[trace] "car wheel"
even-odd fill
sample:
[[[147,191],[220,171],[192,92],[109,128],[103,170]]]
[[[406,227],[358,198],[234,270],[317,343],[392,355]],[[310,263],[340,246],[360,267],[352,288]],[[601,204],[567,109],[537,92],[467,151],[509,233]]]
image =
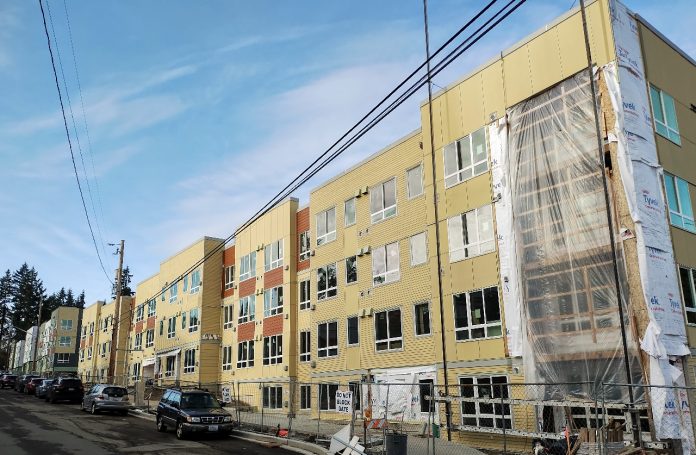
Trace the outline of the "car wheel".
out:
[[[92,415],[95,415],[99,412],[96,409],[96,407],[94,403],[93,403],[91,407],[90,411]]]
[[[181,440],[185,439],[185,434],[183,424],[183,422],[178,422],[176,428],[176,435],[177,439]]]
[[[162,432],[166,431],[166,426],[163,421],[162,417],[158,415],[156,419],[157,430],[160,432]]]

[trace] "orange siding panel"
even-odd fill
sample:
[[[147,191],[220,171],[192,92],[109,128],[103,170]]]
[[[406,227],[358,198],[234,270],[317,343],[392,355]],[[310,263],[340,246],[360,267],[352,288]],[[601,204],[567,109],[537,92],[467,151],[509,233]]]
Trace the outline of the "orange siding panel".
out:
[[[255,330],[255,322],[251,322],[243,323],[238,326],[237,330],[237,334],[238,342],[254,340]]]

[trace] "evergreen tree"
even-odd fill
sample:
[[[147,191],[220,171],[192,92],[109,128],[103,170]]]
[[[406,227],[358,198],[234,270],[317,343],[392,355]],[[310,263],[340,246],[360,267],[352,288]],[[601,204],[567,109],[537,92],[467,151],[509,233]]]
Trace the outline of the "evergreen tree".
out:
[[[121,288],[121,296],[131,296],[134,294],[131,288],[130,289],[130,284],[132,279],[132,275],[129,270],[128,266],[122,269]],[[114,283],[112,287],[112,298],[116,298],[116,289],[117,283]]]
[[[65,300],[64,305],[70,307],[74,307],[75,305],[75,300],[73,294],[72,289],[68,289]]]
[[[84,309],[85,305],[85,294],[84,289],[76,299],[75,301],[75,305],[77,308]]]
[[[42,281],[38,278],[38,274],[34,268],[29,268],[28,264],[24,263],[20,268],[13,273],[11,277],[12,301],[13,309],[11,317],[12,324],[16,327],[25,331],[37,323],[37,315],[40,302],[47,299]],[[14,336],[14,340],[20,340],[25,338],[25,332],[17,331]],[[42,314],[42,321],[51,313],[44,307]]]
[[[9,356],[12,327],[10,319],[12,296],[12,278],[9,268],[0,279],[0,370],[4,366],[8,365],[7,357]]]

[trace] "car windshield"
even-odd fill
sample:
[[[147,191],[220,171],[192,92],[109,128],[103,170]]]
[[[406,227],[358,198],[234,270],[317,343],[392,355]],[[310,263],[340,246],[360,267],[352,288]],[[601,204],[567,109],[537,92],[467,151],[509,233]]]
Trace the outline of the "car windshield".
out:
[[[119,387],[108,387],[103,390],[104,394],[111,397],[122,397],[127,394],[127,393],[126,389]]]
[[[181,409],[201,409],[220,408],[220,404],[213,396],[208,394],[197,393],[195,394],[184,394],[181,399]]]
[[[37,384],[41,383],[44,379],[42,378],[36,378],[31,380],[32,383]]]
[[[45,386],[46,386],[52,383],[52,380],[48,379],[50,380],[46,380],[42,381],[42,385]]]

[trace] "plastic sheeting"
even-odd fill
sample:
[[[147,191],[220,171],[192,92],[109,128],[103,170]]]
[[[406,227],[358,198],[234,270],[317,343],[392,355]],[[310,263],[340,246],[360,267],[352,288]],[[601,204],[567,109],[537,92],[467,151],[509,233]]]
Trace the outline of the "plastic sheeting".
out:
[[[550,398],[587,398],[601,387],[601,383],[626,383],[640,380],[638,369],[632,379],[626,378],[614,270],[602,176],[603,164],[599,162],[590,83],[587,73],[583,72],[516,106],[508,112],[508,151],[510,192],[513,211],[512,225],[517,268],[516,284],[520,293],[524,363],[527,381],[551,384],[544,392]],[[626,320],[628,345],[636,367],[637,345]],[[626,388],[616,388],[606,398],[622,399]],[[624,276],[623,265],[619,262],[620,275]]]

